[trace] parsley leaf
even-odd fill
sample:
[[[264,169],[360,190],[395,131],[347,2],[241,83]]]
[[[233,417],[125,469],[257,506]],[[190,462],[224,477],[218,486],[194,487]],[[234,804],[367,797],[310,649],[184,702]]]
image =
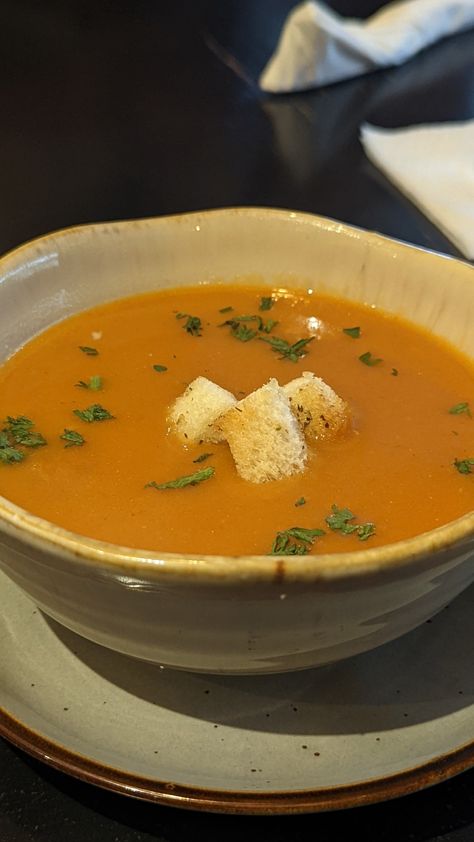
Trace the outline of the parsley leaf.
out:
[[[176,319],[186,319],[186,321],[182,328],[191,335],[196,336],[201,336],[202,327],[201,318],[184,313],[179,313],[176,315]]]
[[[153,368],[156,372],[163,372],[168,370],[167,366],[166,366],[159,364],[155,364],[154,363]]]
[[[352,511],[347,508],[339,508],[334,503],[332,506],[332,513],[325,518],[327,524],[331,530],[340,532],[343,534],[349,534],[356,533],[361,541],[365,541],[370,537],[375,534],[375,525],[369,522],[360,524],[349,523],[354,520],[355,516]]]
[[[471,418],[472,414],[468,402],[462,402],[453,406],[448,410],[449,414],[458,415],[465,413]]]
[[[24,457],[24,453],[16,448],[11,446],[8,435],[4,432],[0,432],[0,461],[6,464],[18,462],[22,461]]]
[[[274,303],[274,299],[270,296],[268,297],[262,297],[260,302],[259,309],[261,311],[267,311],[271,309]]]
[[[46,440],[40,433],[32,431],[35,423],[25,416],[20,416],[16,417],[8,416],[5,422],[5,426],[2,431],[12,438],[14,443],[33,448],[46,445]]]
[[[312,336],[307,338],[298,340],[291,345],[287,340],[276,337],[259,337],[260,340],[269,343],[274,351],[280,354],[280,359],[287,359],[293,362],[297,362],[308,353],[306,347],[309,342],[313,341],[315,337]]]
[[[224,314],[225,313],[233,311],[234,308],[231,306],[227,306],[220,309],[219,308],[219,312]]]
[[[293,527],[287,530],[278,532],[273,543],[270,555],[303,555],[308,553],[316,538],[325,534],[325,531],[321,529],[309,529],[301,527]]]
[[[97,375],[94,375],[89,378],[89,382],[84,382],[86,381],[81,380],[75,385],[78,387],[88,389],[95,391],[101,390],[103,386],[103,381],[101,376]]]
[[[358,525],[357,529],[357,533],[360,540],[363,541],[367,540],[370,537],[375,534],[375,524],[370,522],[366,522],[366,523]]]
[[[33,430],[34,425],[33,421],[25,416],[12,417],[8,415],[4,422],[4,426],[0,432],[0,462],[6,464],[10,464],[22,461],[25,456],[24,452],[14,445],[26,447],[34,448],[46,445],[47,443],[44,437],[39,433]]]
[[[474,458],[468,458],[460,460],[459,461],[456,457],[453,464],[460,474],[469,474],[474,472],[473,468],[474,466]]]
[[[73,411],[76,416],[82,420],[88,423],[113,419],[115,418],[110,412],[99,404],[94,404],[82,410],[77,409]]]
[[[273,328],[277,325],[278,325],[278,321],[272,319],[268,319],[266,323],[262,322],[262,324],[259,329],[265,332],[266,333],[270,333]]]
[[[213,455],[213,453],[201,453],[197,458],[193,460],[193,463],[202,463]]]
[[[69,429],[65,428],[63,433],[59,438],[66,441],[65,448],[76,446],[81,446],[85,443],[85,439],[83,437],[79,432]]]
[[[361,332],[361,328],[358,326],[354,326],[356,327],[343,328],[342,332],[347,335],[354,339],[359,338],[360,338]]]
[[[219,326],[221,327],[228,326],[231,328],[231,333],[234,338],[244,342],[249,341],[255,337],[259,331],[269,333],[278,323],[277,321],[270,319],[266,322],[258,315],[240,315],[227,320]],[[247,327],[248,322],[257,322],[256,328]]]
[[[300,497],[295,503],[295,507],[299,507],[306,504],[306,500],[304,497]]]
[[[84,353],[89,356],[97,356],[99,353],[97,349],[93,347],[87,346],[79,346],[79,349]]]
[[[364,364],[368,366],[375,366],[384,361],[380,358],[375,358],[370,351],[368,351],[361,355],[357,358]]]
[[[209,467],[199,470],[191,475],[180,477],[174,480],[162,483],[156,483],[154,480],[146,484],[145,488],[151,487],[159,490],[172,489],[180,489],[188,486],[192,486],[209,479],[214,475],[215,471],[214,467]]]

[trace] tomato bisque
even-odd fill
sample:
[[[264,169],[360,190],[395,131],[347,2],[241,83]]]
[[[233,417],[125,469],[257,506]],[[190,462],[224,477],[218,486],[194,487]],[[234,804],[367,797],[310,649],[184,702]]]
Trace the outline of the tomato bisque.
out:
[[[222,555],[327,553],[356,550],[396,542],[445,524],[474,509],[474,422],[471,416],[474,365],[447,343],[397,317],[371,307],[309,291],[217,284],[166,290],[107,303],[55,324],[20,349],[0,369],[0,493],[17,505],[71,531],[124,546],[160,551]],[[240,402],[274,378],[281,387],[302,376],[308,371],[325,381],[350,410],[350,420],[339,435],[308,440],[304,467],[293,475],[265,482],[249,482],[239,474],[227,440],[190,442],[177,435],[170,421],[170,409],[196,378],[208,378]]]

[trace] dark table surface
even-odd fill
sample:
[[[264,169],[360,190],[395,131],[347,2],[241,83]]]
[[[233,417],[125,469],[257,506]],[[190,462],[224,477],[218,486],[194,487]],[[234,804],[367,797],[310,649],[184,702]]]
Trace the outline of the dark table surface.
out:
[[[274,97],[260,93],[256,82],[293,0],[113,0],[2,0],[0,7],[0,192],[1,200],[0,253],[51,230],[79,223],[167,214],[205,208],[244,205],[283,207],[319,213],[453,255],[457,249],[364,158],[357,129],[364,121],[387,127],[474,117],[474,30],[444,41],[404,65],[312,92]],[[304,816],[238,817],[190,812],[134,801],[73,780],[0,741],[0,842],[50,841],[71,842],[138,842],[143,839],[181,842],[201,837],[234,840],[246,838],[282,842],[307,839],[436,842],[472,842],[474,838],[474,771],[469,771],[425,791],[389,802],[345,811]],[[334,0],[329,4],[341,13],[365,16],[384,4],[378,0]]]

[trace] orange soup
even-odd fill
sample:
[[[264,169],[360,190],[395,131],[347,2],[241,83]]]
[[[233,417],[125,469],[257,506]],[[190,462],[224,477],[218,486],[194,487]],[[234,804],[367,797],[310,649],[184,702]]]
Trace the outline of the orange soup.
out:
[[[394,542],[442,525],[474,509],[473,365],[447,344],[397,318],[370,307],[304,291],[258,289],[253,286],[212,285],[163,291],[108,303],[58,323],[28,343],[0,368],[0,493],[18,505],[69,530],[121,545],[159,551],[232,555],[244,553],[266,554],[279,548],[286,553],[351,551]],[[307,467],[299,474],[273,482],[250,483],[238,475],[227,443],[188,445],[169,430],[168,409],[194,378],[203,375],[241,399],[273,377],[283,386],[305,370],[320,376],[351,406],[351,427],[337,439],[310,443]],[[179,487],[157,487],[196,474],[196,482]]]

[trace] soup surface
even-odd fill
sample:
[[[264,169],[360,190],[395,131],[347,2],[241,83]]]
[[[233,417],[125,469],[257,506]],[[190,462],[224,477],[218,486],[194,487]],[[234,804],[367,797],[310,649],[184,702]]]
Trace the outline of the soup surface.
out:
[[[378,309],[303,291],[261,289],[254,286],[213,285],[164,291],[109,303],[67,319],[33,339],[0,368],[0,419],[28,417],[48,444],[28,448],[14,423],[3,421],[3,458],[0,462],[0,494],[24,508],[70,530],[121,545],[164,551],[217,554],[270,553],[277,533],[296,527],[324,530],[312,543],[290,536],[286,552],[332,552],[362,549],[403,539],[446,523],[474,509],[474,424],[469,407],[474,381],[472,364],[443,342]],[[185,446],[169,429],[167,409],[195,377],[203,375],[241,398],[274,377],[283,385],[306,371],[313,371],[351,405],[352,429],[336,440],[312,444],[305,472],[279,481],[256,484],[240,479],[227,444]],[[208,468],[215,468],[211,478],[182,488],[156,489],[147,483],[161,484]],[[284,356],[262,337],[284,339],[289,344],[313,336],[296,360]],[[259,315],[269,332],[258,330],[258,319],[242,323],[257,333],[245,342],[227,322],[241,315]],[[7,446],[21,454],[10,461]]]

